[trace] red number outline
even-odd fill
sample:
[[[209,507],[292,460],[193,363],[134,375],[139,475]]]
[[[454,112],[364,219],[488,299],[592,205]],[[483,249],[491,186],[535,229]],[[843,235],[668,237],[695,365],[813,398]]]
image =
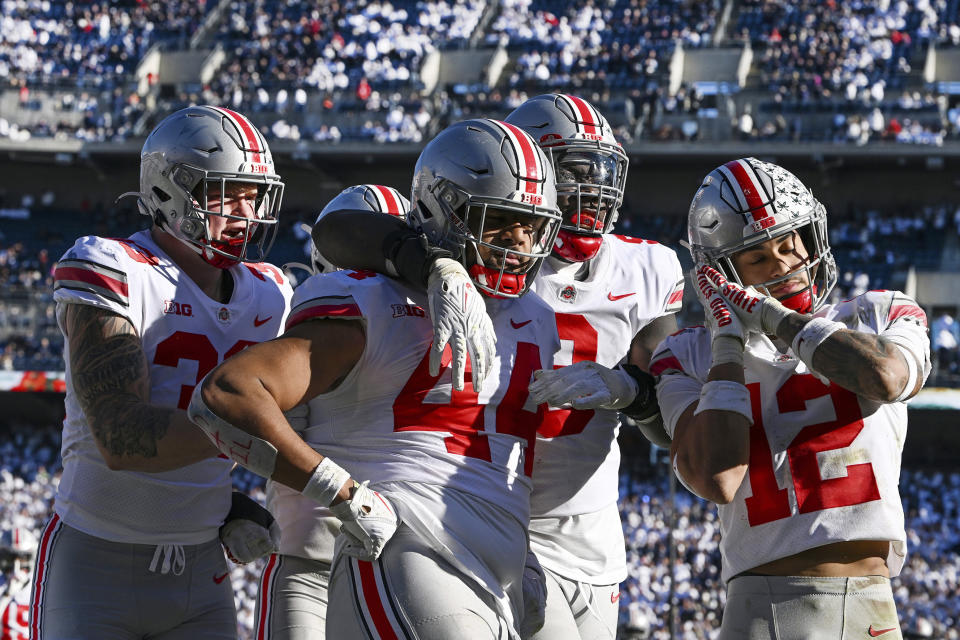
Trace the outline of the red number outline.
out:
[[[817,458],[818,453],[849,447],[865,426],[856,394],[832,383],[826,384],[810,374],[792,375],[777,391],[778,410],[781,414],[805,410],[807,401],[829,395],[836,414],[836,420],[804,426],[788,446],[786,452],[799,513],[810,513],[826,509],[856,505],[881,499],[872,463],[847,464],[845,477],[822,479]],[[763,425],[761,406],[760,383],[747,384],[750,393],[754,423],[750,431],[750,451],[749,474],[752,496],[746,499],[749,524],[755,526],[791,516],[788,490],[779,488],[774,472],[771,449]]]

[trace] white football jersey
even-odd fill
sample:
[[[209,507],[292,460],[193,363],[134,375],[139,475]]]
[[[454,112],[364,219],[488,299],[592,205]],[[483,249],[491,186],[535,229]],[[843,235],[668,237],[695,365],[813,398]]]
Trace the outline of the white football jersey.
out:
[[[194,386],[221,361],[252,344],[277,337],[284,324],[292,289],[280,270],[270,264],[238,264],[229,269],[235,283],[231,299],[226,305],[210,298],[160,249],[147,229],[122,240],[89,236],[78,239],[56,266],[54,295],[62,328],[63,310],[67,304],[89,304],[115,313],[129,320],[138,332],[149,367],[151,404],[186,409]],[[110,470],[100,454],[73,387],[68,343],[64,353],[67,377],[66,408],[62,446],[63,472],[54,508],[67,525],[89,534],[112,541],[141,544],[197,544],[214,539],[230,507],[230,473],[233,463],[224,457],[205,460],[177,470],[155,473]]]
[[[452,390],[448,350],[438,376],[429,375],[429,352],[433,336],[425,295],[389,278],[365,271],[346,271],[311,277],[296,289],[287,328],[316,318],[362,319],[366,333],[366,347],[359,362],[337,388],[310,401],[310,426],[301,434],[307,442],[348,470],[354,478],[376,487],[386,483],[420,483],[449,487],[475,496],[510,513],[525,526],[528,518],[533,457],[529,455],[546,406],[537,407],[529,400],[527,388],[534,370],[551,366],[559,343],[552,311],[536,296],[528,295],[516,300],[487,300],[487,304],[498,338],[496,360],[478,395],[468,381],[463,391]],[[276,514],[286,538],[285,511]],[[286,546],[286,552],[303,556]]]
[[[750,467],[732,503],[718,506],[721,523],[722,576],[724,580],[765,563],[833,542],[856,540],[890,540],[887,563],[892,577],[899,574],[907,550],[902,505],[898,490],[901,455],[906,434],[907,410],[905,402],[884,404],[869,400],[811,373],[789,350],[782,354],[766,336],[752,335],[748,342],[745,360],[745,381],[751,397],[754,423],[750,431]],[[931,371],[925,313],[912,299],[896,291],[871,291],[854,299],[822,308],[815,316],[841,322],[854,331],[883,335],[923,362],[923,379]],[[711,364],[711,343],[708,329],[702,327],[685,329],[663,341],[651,361],[651,372],[660,376],[658,396],[667,431],[672,435],[682,412],[697,400]]]
[[[543,565],[565,576],[597,584],[618,582],[626,577],[625,555],[617,511],[620,452],[617,443],[619,412],[612,410],[550,409],[538,433],[533,479],[534,489],[531,500],[531,544]],[[684,283],[683,271],[674,251],[654,241],[606,234],[598,254],[591,260],[589,277],[577,282],[569,271],[558,273],[547,260],[534,282],[532,289],[554,309],[562,347],[554,362],[556,368],[587,359],[612,368],[626,358],[635,335],[651,321],[680,309]],[[599,526],[616,521],[616,526]]]
[[[14,584],[5,585],[7,592],[0,596],[0,640],[29,640],[29,613],[31,594],[31,585],[28,573],[25,581],[18,581]]]

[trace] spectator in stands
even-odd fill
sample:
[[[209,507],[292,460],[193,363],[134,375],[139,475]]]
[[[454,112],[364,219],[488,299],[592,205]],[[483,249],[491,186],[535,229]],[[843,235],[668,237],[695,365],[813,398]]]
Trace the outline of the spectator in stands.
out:
[[[936,359],[936,369],[939,373],[951,375],[957,374],[960,363],[960,352],[958,348],[960,344],[960,325],[948,310],[940,310],[931,326],[931,338],[932,346]]]

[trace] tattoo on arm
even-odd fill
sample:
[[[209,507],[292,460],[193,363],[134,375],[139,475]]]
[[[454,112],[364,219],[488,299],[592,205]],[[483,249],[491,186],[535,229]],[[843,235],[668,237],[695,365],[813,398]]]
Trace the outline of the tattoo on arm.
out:
[[[898,361],[900,356],[894,343],[878,335],[842,330],[833,334],[816,349],[814,357],[814,366],[817,371],[839,385],[867,398],[882,399],[878,395],[883,388],[881,381],[884,377],[883,372],[890,370],[892,363]]]
[[[73,386],[95,437],[110,454],[118,456],[130,455],[156,458],[158,452],[157,441],[167,433],[174,410],[145,406],[149,401],[149,370],[140,339],[129,321],[115,314],[91,306],[78,304],[69,306],[67,319]]]

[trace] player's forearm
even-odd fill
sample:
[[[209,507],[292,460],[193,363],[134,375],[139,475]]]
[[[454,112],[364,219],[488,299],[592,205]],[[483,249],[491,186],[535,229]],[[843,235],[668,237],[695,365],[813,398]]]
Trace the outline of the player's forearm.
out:
[[[338,266],[345,269],[370,270],[380,273],[389,273],[383,246],[391,234],[404,231],[417,235],[398,218],[367,211],[351,211],[332,211],[319,219],[312,231],[313,240],[320,252]]]
[[[710,409],[697,412],[701,403],[696,403],[681,419],[684,423],[681,440],[676,448],[678,468],[686,481],[700,496],[720,504],[729,503],[735,495],[744,477],[749,461],[749,439],[750,421],[742,414],[734,411]],[[744,385],[743,367],[735,363],[726,363],[713,366],[708,375],[708,382],[721,381]]]
[[[111,402],[100,403],[93,418],[88,412],[87,418],[102,456],[110,469],[147,472],[161,472],[180,468],[218,455],[218,451],[204,434],[189,421],[185,411],[145,404],[135,397],[124,403],[124,398],[113,398]]]
[[[323,457],[303,441],[290,426],[282,412],[277,400],[257,376],[248,375],[233,368],[220,366],[205,379],[201,391],[202,399],[207,408],[226,423],[242,432],[267,443],[276,449],[275,457],[270,478],[298,491],[302,490]],[[251,440],[231,438],[229,434],[217,432],[215,437],[236,455],[226,453],[242,464]],[[253,472],[262,473],[259,469],[248,466]]]
[[[815,371],[837,384],[865,398],[881,402],[891,402],[899,396],[908,380],[909,372],[902,353],[892,342],[878,335],[845,329],[841,329],[828,336],[815,350],[812,363]],[[778,336],[789,344],[811,319],[807,316],[792,313],[778,326]]]

